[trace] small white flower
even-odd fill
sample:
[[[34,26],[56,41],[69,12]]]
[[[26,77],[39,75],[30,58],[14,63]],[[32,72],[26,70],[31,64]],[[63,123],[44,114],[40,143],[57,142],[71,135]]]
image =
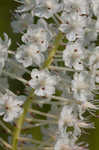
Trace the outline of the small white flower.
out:
[[[77,137],[73,137],[73,134],[70,138],[68,133],[64,133],[62,136],[61,134],[59,138],[58,138],[54,147],[54,150],[89,150],[76,144]]]
[[[97,40],[97,36],[98,34],[97,29],[96,20],[91,18],[89,19],[88,17],[88,21],[87,19],[88,23],[86,24],[88,25],[84,30],[84,37],[80,39],[83,44],[82,43],[83,47],[91,47],[92,50],[92,45],[96,43],[94,43],[92,42]]]
[[[75,119],[73,113],[72,106],[71,108],[68,106],[64,106],[62,109],[60,116],[59,122],[58,123],[59,131],[61,131],[61,133],[64,132],[64,128],[67,128],[69,126],[73,126],[75,121]]]
[[[38,3],[35,10],[35,15],[39,17],[44,17],[48,19],[48,18],[52,17],[55,13],[60,12],[62,8],[62,4],[57,1],[59,0],[42,0],[44,1],[40,0],[37,0]]]
[[[19,15],[14,16],[17,17],[15,19],[17,20],[12,21],[11,25],[13,29],[13,31],[17,33],[20,32],[21,32],[27,29],[29,25],[31,25],[33,23],[33,19],[31,14],[27,13],[23,13],[25,14]]]
[[[68,43],[65,50],[63,52],[63,58],[65,65],[71,68],[73,67],[74,68],[78,70],[83,70],[83,65],[82,60],[84,59],[85,55],[85,50],[81,45],[79,42],[74,42],[76,43]]]
[[[35,64],[39,66],[44,62],[44,57],[42,53],[41,54],[40,49],[37,45],[31,44],[27,44],[29,45],[21,45],[17,50],[16,57],[17,61],[23,64],[25,68],[26,67],[30,66],[34,64]]]
[[[99,16],[99,1],[97,0],[92,0],[92,5],[94,13],[96,16]]]
[[[15,94],[8,90],[7,89],[7,93],[3,95],[4,94],[0,94],[0,116],[4,115],[2,116],[4,116],[3,119],[4,121],[9,122],[13,121],[15,118],[19,117],[19,116],[23,111],[21,107],[20,107],[24,102],[23,97],[19,96],[21,97],[16,96]]]
[[[7,61],[8,53],[8,49],[11,43],[11,42],[10,38],[9,40],[7,35],[8,34],[4,33],[4,42],[0,37],[0,72],[1,72],[3,67],[4,67],[6,59]]]
[[[78,13],[70,14],[65,13],[67,12],[63,12],[61,17],[63,21],[64,22],[60,25],[59,30],[65,33],[66,33],[66,37],[69,41],[73,41],[77,39],[78,38],[83,38],[83,37],[85,30],[86,27],[88,23],[88,18],[84,16],[84,17],[78,15]]]
[[[99,66],[99,47],[98,45],[95,49],[95,51],[94,49],[89,59],[89,64],[90,66],[97,65],[97,68],[99,68],[98,64]]]
[[[50,73],[46,70],[42,70],[40,71],[36,69],[32,70],[31,76],[33,78],[29,81],[29,85],[34,89],[35,89],[34,93],[39,96],[50,96],[55,93],[56,78],[55,76],[50,75]]]
[[[82,60],[78,58],[79,59],[76,59],[73,65],[74,69],[77,70],[84,70],[84,65]]]
[[[72,90],[74,93],[74,97],[78,100],[83,102],[89,99],[93,99],[93,96],[91,92],[94,87],[94,81],[90,74],[86,71],[82,71],[84,72],[76,73],[74,75],[74,79],[72,81]]]
[[[46,51],[48,47],[50,39],[51,39],[51,36],[48,29],[47,28],[47,24],[44,24],[46,23],[42,20],[41,20],[37,23],[39,24],[34,24],[30,26],[29,27],[27,31],[22,37],[22,41],[25,43],[29,42],[28,43],[36,44],[40,47],[41,51]]]
[[[60,137],[57,141],[54,147],[54,150],[72,150],[72,148],[69,144],[69,139],[66,135],[65,137]]]
[[[89,15],[89,8],[90,0],[83,0],[83,2],[82,4],[82,0],[75,0],[77,1],[73,0],[63,0],[64,4],[64,8],[66,12],[71,13],[73,13],[78,12],[80,16],[81,15]]]

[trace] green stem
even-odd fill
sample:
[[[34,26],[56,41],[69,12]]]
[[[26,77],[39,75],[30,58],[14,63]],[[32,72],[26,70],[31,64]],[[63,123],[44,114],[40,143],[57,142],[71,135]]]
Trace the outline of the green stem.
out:
[[[18,150],[17,146],[18,144],[18,139],[20,135],[21,131],[25,118],[26,114],[27,114],[28,110],[29,109],[32,102],[32,99],[33,101],[35,94],[34,96],[34,91],[32,88],[32,90],[24,104],[23,109],[24,107],[24,110],[22,114],[17,121],[15,129],[13,136],[12,143],[12,150]],[[43,69],[48,68],[52,62],[53,60],[53,58],[56,52],[57,51],[63,37],[63,34],[59,32],[58,35],[57,35],[52,48],[50,51],[48,58],[45,62],[42,68]]]
[[[44,116],[51,118],[57,119],[57,117],[56,116],[52,114],[46,113],[33,109],[29,109],[29,113],[30,112]]]
[[[29,108],[31,103],[34,96],[34,91],[33,88],[29,96],[25,102],[23,107],[24,109],[23,113],[22,114],[17,121],[15,129],[13,136],[12,145],[12,150],[17,150],[18,138],[19,137],[21,132],[22,126],[24,122],[25,117],[28,111],[28,107]]]
[[[56,37],[56,41],[55,39],[52,49],[50,51],[48,58],[45,62],[43,66],[42,65],[42,69],[48,68],[51,64],[53,60],[53,58],[56,53],[56,51],[57,51],[63,37],[63,35],[60,31]]]

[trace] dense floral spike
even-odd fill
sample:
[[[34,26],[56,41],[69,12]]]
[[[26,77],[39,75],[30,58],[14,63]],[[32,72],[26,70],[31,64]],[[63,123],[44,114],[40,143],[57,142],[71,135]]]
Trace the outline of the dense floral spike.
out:
[[[0,84],[4,84],[0,86],[1,95],[0,108],[0,115],[3,116],[3,120],[7,122],[13,121],[15,118],[19,117],[17,124],[18,128],[16,128],[12,141],[12,150],[18,150],[19,143],[25,149],[24,142],[26,142],[28,146],[31,146],[31,142],[36,143],[33,148],[34,149],[42,150],[46,149],[63,150],[88,150],[87,146],[82,143],[78,143],[80,137],[84,128],[93,128],[93,123],[90,122],[84,114],[87,110],[91,114],[98,109],[97,101],[99,93],[99,45],[98,41],[99,31],[99,4],[98,0],[27,0],[16,0],[20,5],[15,12],[15,20],[11,24],[15,33],[21,33],[21,40],[22,44],[18,45],[17,51],[13,52],[8,50],[11,42],[5,33],[5,40],[0,39],[0,71],[1,73]],[[12,90],[12,86],[8,82],[8,76],[11,78],[16,79],[23,82],[25,88],[24,94],[28,95],[25,105],[21,106],[24,102],[24,97],[17,96],[8,90],[3,94],[6,88]],[[31,135],[29,137],[26,133],[22,138],[21,131],[27,130],[34,127],[39,127],[41,130],[43,135],[42,142],[33,139]],[[47,113],[43,112],[43,109],[35,109],[34,104],[37,103],[40,108],[44,104],[48,105]],[[20,90],[15,92],[19,95],[21,95]],[[35,114],[37,114],[44,117],[38,118]],[[15,80],[18,85],[22,84]],[[19,101],[19,97],[23,98]],[[35,96],[34,102],[33,104],[32,102]],[[5,81],[8,83],[5,86]],[[47,142],[44,141],[48,138]],[[30,91],[32,87],[32,91]]]

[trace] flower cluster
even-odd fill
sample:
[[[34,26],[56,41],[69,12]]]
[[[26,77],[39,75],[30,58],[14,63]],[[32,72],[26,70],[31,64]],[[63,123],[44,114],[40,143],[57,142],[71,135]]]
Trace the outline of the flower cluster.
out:
[[[34,24],[30,25],[29,26],[26,33],[22,36],[22,40],[24,43],[24,45],[21,45],[17,50],[16,57],[17,61],[23,64],[25,68],[26,67],[30,66],[34,64],[35,64],[39,66],[41,66],[41,65],[44,61],[44,54],[43,54],[47,49],[48,48],[51,37],[51,32],[47,27],[47,26],[46,22],[42,19],[40,20],[39,20],[38,24]]]
[[[43,104],[50,104],[50,109],[47,114],[38,110],[26,109],[25,111],[30,118],[30,120],[26,117],[26,121],[31,123],[31,112],[39,114],[40,116],[43,115],[47,119],[41,121],[36,118],[35,121],[41,122],[34,125],[36,126],[42,126],[41,129],[44,138],[52,137],[53,141],[49,140],[48,147],[49,149],[60,150],[86,150],[89,148],[81,143],[78,142],[79,137],[82,135],[82,131],[85,128],[93,128],[93,124],[83,116],[86,111],[93,115],[93,110],[97,110],[98,106],[94,103],[98,100],[95,100],[99,89],[99,45],[98,41],[99,31],[99,11],[98,13],[99,4],[98,0],[29,0],[15,0],[22,5],[17,8],[15,15],[15,20],[11,24],[15,33],[21,33],[21,41],[17,48],[15,52],[8,50],[11,42],[5,33],[5,41],[0,39],[0,59],[0,69],[1,75],[6,75],[10,77],[20,81],[24,84],[27,98],[26,102],[34,98],[31,95],[27,96],[27,91],[31,93],[31,89],[35,98],[34,103],[37,103],[41,108]],[[17,96],[13,93],[7,90],[5,95],[1,93],[0,106],[0,115],[4,115],[3,120],[8,122],[12,121],[16,118],[22,113],[25,108],[20,106],[24,103],[24,96]],[[40,149],[46,148],[46,144],[41,144]],[[30,103],[31,108],[35,108],[33,103]],[[14,72],[14,66],[16,70]],[[5,91],[5,88],[1,90]],[[21,100],[18,98],[21,97]],[[27,112],[30,111],[30,114]]]

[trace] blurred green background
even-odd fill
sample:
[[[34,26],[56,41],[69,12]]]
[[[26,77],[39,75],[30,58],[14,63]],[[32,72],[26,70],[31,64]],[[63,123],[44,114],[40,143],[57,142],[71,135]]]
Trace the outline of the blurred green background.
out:
[[[14,0],[0,0],[0,36],[2,36],[4,31],[5,32],[6,32],[11,39],[12,40],[12,44],[11,48],[14,49],[16,48],[16,44],[19,40],[20,42],[20,40],[19,36],[13,33],[12,29],[10,24],[14,17],[13,18],[14,14],[14,11],[18,5]],[[84,136],[82,136],[83,140],[87,143],[88,141],[89,146],[89,150],[99,150],[99,114],[98,116],[99,112],[99,110],[96,115],[97,115],[97,118],[93,117],[92,116],[92,120],[95,124],[95,127],[97,128],[90,130],[89,129],[87,133],[86,131],[86,136],[84,132]],[[3,134],[1,130],[2,130],[0,127],[0,135]],[[2,148],[0,148],[0,150],[2,150]]]

